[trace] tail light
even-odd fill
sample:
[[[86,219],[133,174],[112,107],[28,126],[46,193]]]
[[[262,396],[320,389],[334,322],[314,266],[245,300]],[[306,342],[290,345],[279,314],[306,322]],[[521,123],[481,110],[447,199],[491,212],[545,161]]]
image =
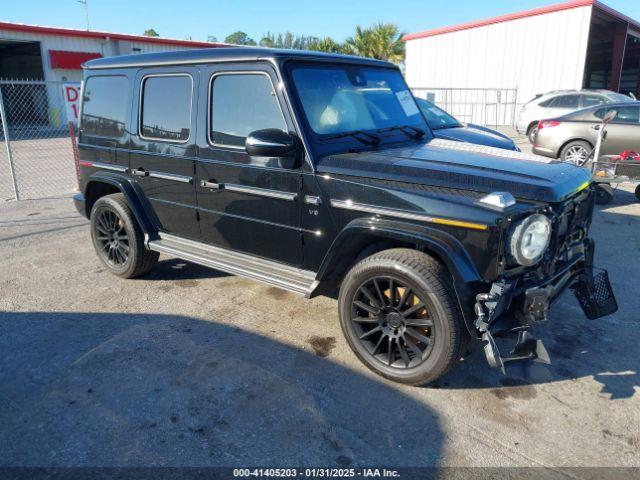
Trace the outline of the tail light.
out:
[[[538,126],[537,127],[538,131],[544,128],[548,128],[557,126],[561,124],[561,122],[560,121],[552,120],[542,120],[538,122]]]

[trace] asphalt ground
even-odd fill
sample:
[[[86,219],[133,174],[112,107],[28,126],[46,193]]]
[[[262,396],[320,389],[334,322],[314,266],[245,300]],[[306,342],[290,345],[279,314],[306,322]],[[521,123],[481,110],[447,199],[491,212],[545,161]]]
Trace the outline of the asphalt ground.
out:
[[[608,269],[620,308],[616,314],[596,321],[586,320],[571,293],[566,293],[552,309],[549,321],[536,330],[552,357],[552,365],[534,364],[502,373],[489,368],[479,348],[438,384],[427,388],[400,386],[377,377],[358,362],[341,335],[335,300],[323,297],[310,300],[257,283],[167,257],[147,277],[125,281],[106,272],[93,251],[86,220],[77,215],[69,197],[0,204],[0,466],[62,467],[103,466],[388,466],[524,466],[572,477],[588,476],[586,471],[558,471],[560,467],[640,466],[640,345],[637,338],[640,315],[640,206],[628,187],[623,187],[610,205],[597,208],[592,233],[596,241],[596,264]]]

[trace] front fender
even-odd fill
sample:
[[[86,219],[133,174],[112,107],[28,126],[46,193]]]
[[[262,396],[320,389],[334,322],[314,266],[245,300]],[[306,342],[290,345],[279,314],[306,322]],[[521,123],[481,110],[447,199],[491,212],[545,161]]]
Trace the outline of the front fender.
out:
[[[127,176],[118,173],[104,172],[100,171],[92,174],[88,177],[83,193],[86,199],[90,195],[90,191],[99,183],[106,184],[116,187],[125,196],[126,200],[143,232],[150,239],[157,239],[160,222],[157,218],[153,209],[140,187]],[[87,203],[87,208],[89,211],[91,207]],[[87,217],[91,212],[87,211]]]
[[[386,219],[378,219],[373,226],[369,218],[357,218],[348,223],[332,243],[324,259],[316,277],[320,282],[331,277],[332,273],[346,262],[350,263],[357,259],[369,245],[386,241],[413,244],[440,259],[447,267],[452,276],[454,291],[467,329],[472,336],[477,336],[473,324],[475,317],[473,308],[476,294],[480,291],[485,280],[476,267],[469,254],[461,242],[448,232],[426,225]]]
[[[425,225],[386,219],[379,219],[373,226],[369,218],[357,218],[347,224],[334,240],[325,257],[318,272],[318,279],[323,280],[330,275],[334,261],[341,252],[351,251],[354,246],[361,244],[363,237],[372,241],[393,240],[408,243],[412,243],[422,247],[426,250],[434,253],[448,268],[456,283],[471,283],[483,280],[464,247],[455,237],[442,230]]]

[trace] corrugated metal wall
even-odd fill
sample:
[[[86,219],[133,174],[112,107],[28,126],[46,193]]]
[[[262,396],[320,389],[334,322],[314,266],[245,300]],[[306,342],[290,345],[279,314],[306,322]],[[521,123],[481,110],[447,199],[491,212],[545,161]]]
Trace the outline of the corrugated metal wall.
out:
[[[582,85],[592,6],[586,6],[493,24],[460,31],[406,41],[406,76],[409,86],[413,88],[429,87],[446,88],[518,88],[517,103],[525,103],[536,94],[556,89],[580,89]]]
[[[176,45],[166,45],[154,43],[96,39],[57,35],[41,35],[25,32],[9,31],[0,29],[0,40],[27,41],[36,41],[40,42],[44,73],[46,81],[59,81],[78,82],[82,80],[82,72],[78,70],[50,69],[48,50],[55,50],[89,52],[99,53],[105,57],[121,54],[157,52],[171,50],[184,50],[191,49],[191,47]],[[137,52],[131,49],[140,49]]]

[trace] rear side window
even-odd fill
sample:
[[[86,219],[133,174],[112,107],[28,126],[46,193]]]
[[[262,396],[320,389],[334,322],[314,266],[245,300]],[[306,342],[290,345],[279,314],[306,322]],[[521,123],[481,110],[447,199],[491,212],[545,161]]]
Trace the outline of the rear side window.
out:
[[[145,139],[185,143],[190,135],[193,80],[189,75],[182,75],[152,75],[144,78],[142,84],[142,94],[140,113],[140,136]]]
[[[212,144],[240,147],[244,146],[246,138],[253,131],[270,128],[286,131],[287,127],[277,100],[272,82],[266,74],[223,74],[212,77],[210,97],[210,140]]]
[[[599,105],[605,103],[605,102],[604,98],[599,96],[593,95],[584,95],[583,98],[583,107],[589,107]]]
[[[579,95],[562,95],[557,97],[553,98],[547,106],[551,108],[564,108],[579,109]]]
[[[127,111],[129,84],[127,77],[123,76],[95,76],[87,79],[83,87],[83,98],[81,124],[82,134],[87,135],[115,138],[119,138],[123,136],[125,129],[125,122]]]

